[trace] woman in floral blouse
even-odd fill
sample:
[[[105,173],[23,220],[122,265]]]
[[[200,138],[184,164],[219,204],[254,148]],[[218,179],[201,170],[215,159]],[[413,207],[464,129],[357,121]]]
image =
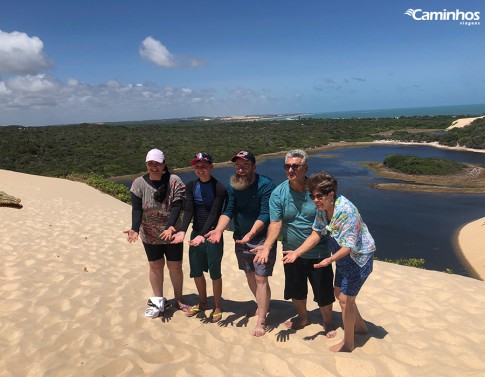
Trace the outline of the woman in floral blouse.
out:
[[[324,267],[336,261],[336,267],[334,287],[334,292],[341,305],[344,328],[344,341],[329,348],[335,352],[350,352],[355,348],[354,339],[354,333],[367,333],[367,327],[359,312],[356,303],[356,297],[365,281],[372,271],[373,267],[373,256],[375,249],[375,243],[357,208],[345,197],[337,194],[338,181],[331,175],[324,172],[320,172],[309,177],[307,181],[307,186],[311,197],[318,209],[313,226],[313,232],[301,246],[292,252],[286,253],[285,258],[288,262],[309,250],[320,241],[321,237],[328,236],[333,250],[332,255],[314,266],[315,268]]]

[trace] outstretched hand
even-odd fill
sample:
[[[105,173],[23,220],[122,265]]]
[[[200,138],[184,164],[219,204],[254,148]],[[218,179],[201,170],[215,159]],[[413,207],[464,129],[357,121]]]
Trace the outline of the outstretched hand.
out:
[[[130,230],[123,231],[123,233],[127,234],[127,240],[129,243],[133,243],[137,241],[138,240],[138,236],[139,234],[133,230],[130,229]]]
[[[253,260],[253,262],[261,264],[264,264],[268,262],[270,250],[269,248],[264,246],[265,245],[261,245],[254,248],[250,250],[249,251],[256,254]]]
[[[172,239],[171,244],[175,244],[182,243],[184,239],[185,235],[185,232],[182,232],[180,231],[174,234]]]
[[[165,241],[172,241],[173,239],[173,235],[176,231],[176,229],[172,226],[171,226],[166,229],[160,234],[160,238]]]
[[[238,244],[245,244],[249,242],[253,237],[254,236],[253,233],[249,232],[243,237],[243,238],[239,240],[235,240],[235,243]]]
[[[215,229],[210,231],[204,236],[206,238],[208,242],[213,243],[219,243],[221,239],[222,235],[222,232]]]
[[[324,259],[320,262],[318,264],[314,264],[314,268],[322,268],[332,264],[332,261],[330,257]]]
[[[200,244],[205,242],[205,238],[203,236],[199,235],[189,241],[189,245],[192,246],[199,246]]]
[[[284,264],[293,263],[294,263],[299,256],[295,251],[289,250],[291,251],[284,251],[282,252],[284,256],[283,256],[282,260]]]

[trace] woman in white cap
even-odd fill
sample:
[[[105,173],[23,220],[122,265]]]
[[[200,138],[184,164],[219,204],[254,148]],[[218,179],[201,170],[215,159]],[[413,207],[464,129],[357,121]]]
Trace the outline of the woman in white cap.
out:
[[[182,268],[183,250],[183,244],[171,244],[175,226],[179,220],[185,198],[185,185],[177,175],[171,174],[167,166],[163,152],[158,149],[151,149],[146,156],[146,165],[148,173],[134,180],[131,187],[132,215],[132,226],[128,233],[128,242],[133,243],[140,237],[143,243],[149,264],[149,278],[154,296],[148,300],[148,307],[145,312],[145,316],[154,318],[162,315],[166,306],[166,301],[163,290],[164,268],[166,263],[174,291],[176,306],[185,311],[189,308],[182,300],[183,272]]]

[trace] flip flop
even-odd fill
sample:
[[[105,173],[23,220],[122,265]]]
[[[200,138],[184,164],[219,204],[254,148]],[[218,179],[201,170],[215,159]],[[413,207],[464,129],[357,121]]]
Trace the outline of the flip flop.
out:
[[[191,307],[190,305],[185,304],[179,305],[181,304],[177,304],[177,308],[185,313],[189,311]]]
[[[185,315],[188,317],[192,317],[198,314],[201,310],[197,305],[195,305],[191,307],[185,312]]]
[[[222,318],[222,312],[217,313],[213,314],[212,313],[212,318],[211,322],[214,323],[219,322]]]

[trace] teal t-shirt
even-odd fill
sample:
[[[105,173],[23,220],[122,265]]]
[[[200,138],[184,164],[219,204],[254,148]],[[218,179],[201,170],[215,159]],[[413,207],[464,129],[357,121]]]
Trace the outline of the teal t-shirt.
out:
[[[281,235],[283,236],[283,250],[294,250],[300,246],[312,232],[312,227],[317,210],[316,206],[310,198],[308,191],[301,192],[297,192],[291,189],[288,179],[275,188],[271,195],[269,203],[270,215],[270,221],[282,221]],[[308,252],[300,257],[306,259],[323,258],[330,256],[330,252],[326,238],[327,237],[323,237],[319,244]]]
[[[264,229],[257,234],[251,241],[251,243],[257,244],[265,239],[269,222],[269,200],[271,193],[276,186],[270,178],[262,175],[256,174],[256,179],[246,190],[236,190],[229,184],[227,187],[228,198],[226,207],[223,214],[234,220],[234,234],[233,236],[235,240],[243,238],[251,229],[256,220],[260,220],[265,224]]]

